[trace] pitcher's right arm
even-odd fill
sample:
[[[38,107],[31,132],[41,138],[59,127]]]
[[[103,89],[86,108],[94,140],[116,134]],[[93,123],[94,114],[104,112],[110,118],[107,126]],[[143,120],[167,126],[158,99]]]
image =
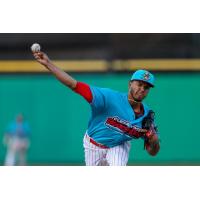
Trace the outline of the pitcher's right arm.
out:
[[[53,63],[48,57],[45,53],[41,52],[37,52],[33,53],[33,55],[38,62],[44,66],[51,72],[55,75],[57,79],[63,83],[63,84],[72,89],[72,90],[76,88],[77,81],[68,74],[53,64]]]
[[[75,92],[79,94],[85,98],[89,103],[91,103],[93,98],[91,90],[89,85],[85,83],[79,82],[72,77],[67,73],[62,70],[53,64],[53,63],[48,57],[45,53],[41,52],[36,52],[32,54],[38,62],[47,68],[50,72],[54,74],[58,80],[71,89]]]

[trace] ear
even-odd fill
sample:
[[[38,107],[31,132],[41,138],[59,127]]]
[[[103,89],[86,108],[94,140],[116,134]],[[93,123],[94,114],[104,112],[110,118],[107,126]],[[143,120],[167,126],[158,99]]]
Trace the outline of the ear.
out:
[[[130,88],[132,83],[132,81],[129,81],[128,86],[128,88]]]

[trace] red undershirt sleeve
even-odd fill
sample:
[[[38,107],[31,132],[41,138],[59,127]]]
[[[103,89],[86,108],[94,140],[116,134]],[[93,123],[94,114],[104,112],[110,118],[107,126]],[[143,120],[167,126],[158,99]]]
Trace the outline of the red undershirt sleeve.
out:
[[[74,90],[74,91],[82,96],[90,103],[91,103],[93,98],[91,90],[89,85],[85,83],[81,82],[77,82],[76,87]]]

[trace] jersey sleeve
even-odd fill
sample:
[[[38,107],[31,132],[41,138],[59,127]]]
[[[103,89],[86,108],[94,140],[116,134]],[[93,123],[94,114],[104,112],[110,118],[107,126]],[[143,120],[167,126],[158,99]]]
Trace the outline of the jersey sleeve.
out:
[[[74,91],[79,94],[90,103],[91,103],[93,98],[91,90],[89,85],[85,83],[81,82],[77,82],[76,89],[75,87]]]

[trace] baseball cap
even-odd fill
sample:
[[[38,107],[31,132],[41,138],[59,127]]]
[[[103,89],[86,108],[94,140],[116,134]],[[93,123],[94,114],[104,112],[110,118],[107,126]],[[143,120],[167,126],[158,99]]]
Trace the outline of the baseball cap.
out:
[[[154,75],[149,72],[145,70],[138,70],[134,72],[131,78],[131,82],[133,80],[138,80],[143,81],[147,83],[152,87],[154,87],[154,79],[155,81]]]

